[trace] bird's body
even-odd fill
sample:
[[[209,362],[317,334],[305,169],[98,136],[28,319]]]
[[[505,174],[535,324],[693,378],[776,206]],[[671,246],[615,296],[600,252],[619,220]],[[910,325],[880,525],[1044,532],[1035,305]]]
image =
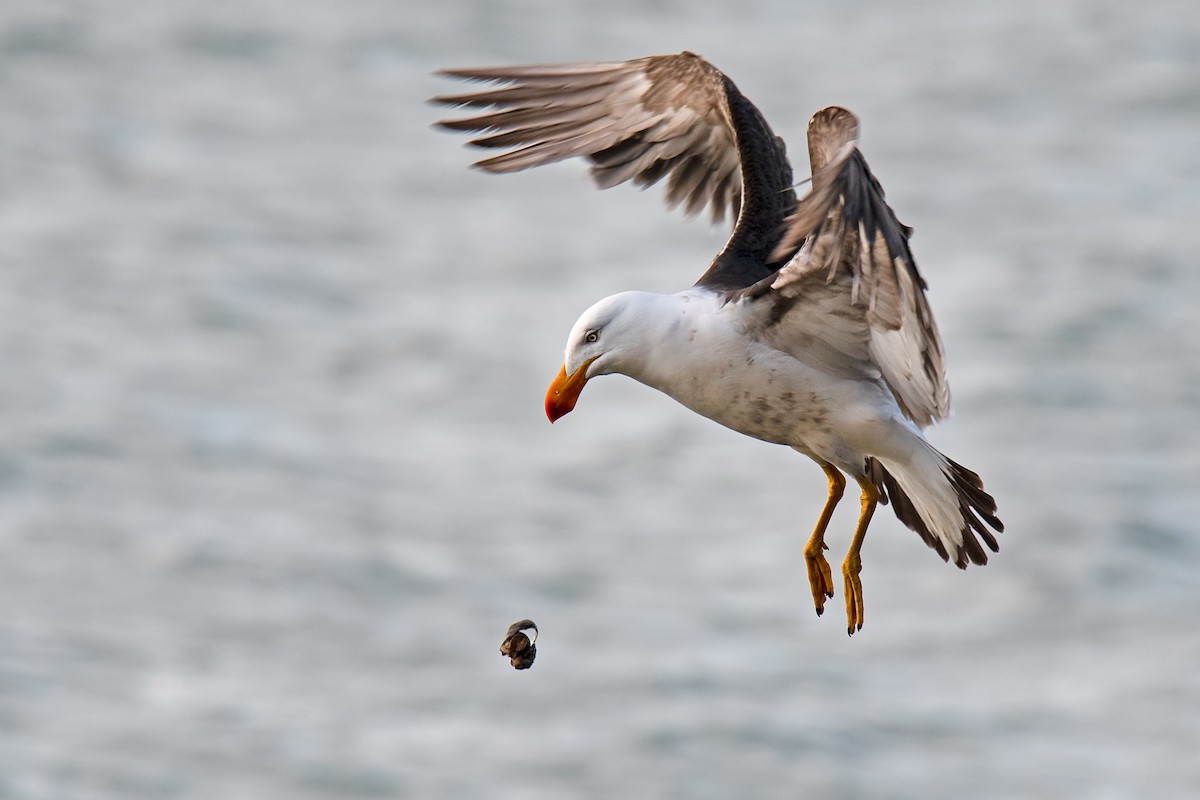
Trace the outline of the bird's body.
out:
[[[747,330],[759,326],[764,307],[743,298],[729,300],[726,293],[694,288],[675,294],[628,292],[607,298],[584,315],[582,334],[597,320],[615,311],[636,317],[639,333],[617,359],[604,364],[605,371],[623,374],[668,395],[691,410],[737,432],[771,443],[786,445],[816,459],[824,459],[851,473],[860,471],[862,446],[880,436],[879,423],[900,425],[906,435],[921,435],[903,416],[883,382],[862,380],[859,376],[808,363],[758,339],[745,336]]]
[[[1003,529],[979,477],[934,450],[921,431],[950,410],[941,341],[907,240],[911,231],[897,220],[857,147],[857,120],[845,109],[830,107],[814,116],[808,128],[813,190],[797,200],[783,144],[730,80],[700,57],[687,52],[626,62],[450,71],[453,76],[507,84],[484,92],[440,98],[445,104],[496,109],[478,117],[440,123],[447,128],[490,132],[475,145],[517,148],[477,164],[502,173],[578,155],[591,159],[595,179],[604,188],[630,179],[642,186],[667,178],[669,204],[683,203],[691,213],[711,204],[716,219],[728,209],[738,214],[732,235],[695,286],[673,295],[628,291],[605,298],[583,313],[569,335],[562,368],[547,392],[546,411],[552,422],[572,410],[586,381],[601,374],[623,374],[669,395],[693,411],[747,436],[793,448],[818,462],[829,480],[829,497],[804,551],[817,614],[833,594],[831,571],[823,555],[825,530],[849,474],[862,488],[862,507],[843,569],[849,632],[861,627],[863,615],[859,549],[877,502],[891,502],[898,517],[944,558],[961,566],[988,561],[980,541],[997,551],[994,533]]]

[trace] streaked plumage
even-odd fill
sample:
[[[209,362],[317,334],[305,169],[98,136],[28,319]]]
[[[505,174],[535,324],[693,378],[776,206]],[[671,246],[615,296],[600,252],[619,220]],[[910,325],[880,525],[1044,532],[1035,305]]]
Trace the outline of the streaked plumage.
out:
[[[850,633],[863,624],[859,550],[876,501],[891,502],[898,517],[943,557],[961,566],[987,563],[985,548],[999,549],[993,532],[1004,529],[978,476],[943,456],[926,441],[921,430],[950,411],[942,344],[908,240],[911,230],[898,221],[857,145],[857,119],[837,106],[819,111],[809,123],[808,142],[813,177],[810,192],[798,201],[784,146],[757,110],[723,73],[696,55],[686,52],[625,62],[448,70],[445,75],[499,84],[483,91],[435,98],[436,102],[485,111],[477,116],[438,123],[445,128],[483,133],[472,144],[506,150],[475,165],[490,172],[508,172],[574,157],[590,159],[594,181],[603,189],[630,180],[643,187],[665,179],[667,203],[693,214],[709,206],[716,221],[728,210],[737,216],[730,238],[694,286],[673,296],[630,291],[604,299],[580,316],[568,340],[563,368],[546,395],[551,421],[570,411],[588,378],[620,372],[664,392],[700,414],[755,438],[790,446],[816,460],[828,476],[830,496],[805,551],[817,613],[833,593],[831,571],[823,555],[825,528],[849,473],[862,487],[862,511],[843,569]]]

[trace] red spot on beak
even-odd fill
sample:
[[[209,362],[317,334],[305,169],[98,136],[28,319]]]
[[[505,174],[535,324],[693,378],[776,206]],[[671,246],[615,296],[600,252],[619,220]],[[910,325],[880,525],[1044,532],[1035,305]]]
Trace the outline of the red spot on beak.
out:
[[[549,385],[545,398],[545,409],[548,419],[552,423],[568,413],[573,409],[584,386],[588,379],[586,375],[587,368],[596,358],[592,358],[585,362],[570,375],[566,373],[565,365],[561,367],[558,373]]]

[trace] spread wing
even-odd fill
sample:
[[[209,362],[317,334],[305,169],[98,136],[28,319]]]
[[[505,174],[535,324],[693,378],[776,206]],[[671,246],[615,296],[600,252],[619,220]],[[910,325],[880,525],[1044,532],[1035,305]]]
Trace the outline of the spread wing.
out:
[[[445,129],[483,133],[470,144],[506,150],[474,165],[492,173],[507,173],[579,156],[590,160],[592,178],[603,189],[628,181],[643,188],[666,180],[666,203],[672,208],[681,205],[689,216],[709,207],[716,222],[728,212],[738,219],[729,242],[699,283],[716,288],[742,288],[771,274],[786,258],[769,258],[778,245],[784,219],[795,207],[791,170],[783,146],[754,107],[724,74],[696,54],[685,52],[620,62],[443,70],[445,76],[499,84],[481,91],[436,97],[433,102],[485,112],[476,116],[438,122]]]
[[[860,374],[875,372],[886,382],[907,417],[922,428],[948,415],[950,402],[941,340],[925,294],[926,286],[907,243],[912,230],[898,221],[857,146],[857,121],[852,112],[832,106],[817,113],[809,123],[809,145],[814,187],[790,216],[776,253],[795,255],[775,276],[747,290],[747,296],[761,298],[768,306],[761,334],[781,349]]]

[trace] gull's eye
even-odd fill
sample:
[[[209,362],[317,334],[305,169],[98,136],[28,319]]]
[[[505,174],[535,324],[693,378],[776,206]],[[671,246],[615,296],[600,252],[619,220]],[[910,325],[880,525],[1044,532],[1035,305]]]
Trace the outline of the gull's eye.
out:
[[[599,336],[598,331],[594,330],[590,330],[585,334],[584,341],[588,343],[594,343],[598,340]]]

